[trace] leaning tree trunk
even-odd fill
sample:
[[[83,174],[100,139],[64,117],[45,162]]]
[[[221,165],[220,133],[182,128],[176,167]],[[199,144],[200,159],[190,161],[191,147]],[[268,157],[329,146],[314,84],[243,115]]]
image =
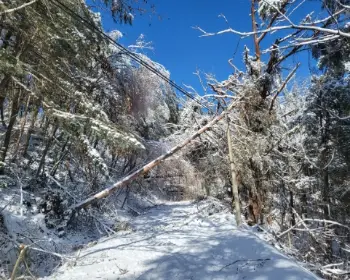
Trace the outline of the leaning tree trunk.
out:
[[[145,165],[128,176],[117,182],[113,185],[96,194],[81,202],[71,207],[72,213],[76,212],[78,210],[86,207],[90,205],[98,200],[106,197],[110,195],[114,192],[119,188],[129,183],[137,178],[142,175],[149,172],[149,171],[157,166],[165,160],[170,157],[190,143],[196,138],[209,129],[225,117],[229,111],[233,109],[241,99],[237,99],[237,101],[233,101],[229,106],[226,111],[217,116],[210,122],[180,144],[172,148],[171,150]]]
[[[235,209],[235,214],[237,226],[239,226],[242,224],[241,213],[239,198],[238,185],[237,175],[233,157],[233,153],[231,136],[231,132],[228,124],[227,129],[227,138],[229,154],[230,168],[231,173],[232,189],[233,198],[232,205]]]

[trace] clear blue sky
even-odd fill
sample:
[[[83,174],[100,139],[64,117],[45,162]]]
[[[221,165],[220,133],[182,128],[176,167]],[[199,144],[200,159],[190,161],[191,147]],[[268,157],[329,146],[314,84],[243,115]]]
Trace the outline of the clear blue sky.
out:
[[[165,66],[171,72],[171,79],[182,86],[183,83],[192,85],[200,92],[200,88],[197,77],[192,74],[197,69],[209,73],[213,73],[220,80],[224,80],[232,71],[227,61],[233,57],[239,41],[239,36],[232,34],[227,34],[219,36],[199,38],[200,33],[191,27],[199,26],[208,31],[216,31],[227,28],[227,23],[217,15],[224,14],[232,27],[242,31],[251,31],[250,10],[250,0],[202,0],[154,0],[157,14],[161,16],[161,21],[157,16],[145,15],[136,15],[132,26],[122,25],[113,22],[108,12],[102,12],[103,26],[107,32],[116,29],[121,31],[125,36],[119,42],[126,46],[133,44],[141,33],[145,35],[147,41],[152,41],[155,50],[146,52],[148,56]],[[287,66],[292,67],[298,61],[303,62],[298,74],[302,77],[309,76],[308,54],[304,53],[288,61]],[[252,38],[241,39],[234,61],[235,65],[243,70],[242,57],[243,48],[245,44],[253,51]],[[296,16],[304,16],[309,12],[312,1],[310,1],[305,8],[300,9]],[[272,40],[267,39],[264,46],[269,46]]]

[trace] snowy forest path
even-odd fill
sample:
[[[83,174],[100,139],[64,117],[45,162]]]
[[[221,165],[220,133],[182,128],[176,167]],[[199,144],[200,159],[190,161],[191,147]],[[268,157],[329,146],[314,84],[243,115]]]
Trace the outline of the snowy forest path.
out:
[[[250,229],[245,230],[235,226],[234,216],[230,213],[218,202],[214,200],[206,200],[198,203],[192,202],[182,202],[168,203],[152,208],[132,221],[132,231],[119,233],[110,237],[102,239],[96,244],[81,251],[75,264],[65,264],[53,275],[44,279],[57,279],[61,280],[76,279],[107,279],[111,280],[124,279],[209,279],[246,279],[267,280],[271,279],[290,280],[302,279],[309,280],[318,278],[288,258],[254,234]]]

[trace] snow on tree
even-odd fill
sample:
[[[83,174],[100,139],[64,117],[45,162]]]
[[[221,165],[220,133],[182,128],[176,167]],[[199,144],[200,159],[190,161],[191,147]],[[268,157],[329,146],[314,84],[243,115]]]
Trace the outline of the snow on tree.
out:
[[[332,172],[339,179],[348,180],[336,173],[346,166],[336,150],[337,141],[341,147],[347,136],[346,110],[341,113],[342,104],[346,104],[348,81],[346,70],[348,58],[348,36],[347,23],[349,16],[345,2],[326,1],[321,5],[323,9],[320,14],[306,13],[304,19],[296,24],[294,13],[305,2],[265,0],[257,1],[251,0],[251,17],[253,30],[249,32],[239,31],[231,27],[217,32],[208,32],[200,27],[196,28],[202,33],[202,37],[231,33],[241,36],[251,36],[254,44],[254,55],[250,55],[250,50],[245,47],[244,58],[246,72],[239,71],[233,64],[235,75],[230,76],[227,80],[212,86],[220,104],[229,95],[244,97],[241,104],[230,114],[230,125],[233,137],[234,162],[240,181],[240,193],[243,209],[247,209],[247,216],[253,224],[260,222],[271,222],[275,218],[282,237],[287,238],[283,230],[289,227],[293,229],[301,225],[308,232],[306,242],[297,242],[299,235],[297,230],[293,230],[294,244],[299,250],[306,252],[310,244],[327,259],[322,260],[316,255],[309,256],[307,260],[314,263],[321,262],[327,266],[336,258],[345,254],[337,252],[335,257],[331,244],[344,242],[338,238],[346,227],[339,226],[333,231],[326,234],[316,228],[320,225],[310,219],[306,225],[298,211],[306,215],[328,220],[324,225],[325,230],[330,218],[329,212],[338,197],[330,195],[331,189],[330,177]],[[314,78],[316,89],[321,99],[315,99],[311,110],[309,97],[305,98],[300,92],[310,92],[304,88],[295,88],[292,94],[288,93],[288,82],[294,77],[298,65],[289,72],[286,77],[282,77],[281,68],[287,59],[301,51],[312,49],[314,57],[318,59],[320,68],[327,73],[326,77]],[[283,29],[291,31],[271,43],[266,49],[262,49],[262,42]],[[345,219],[337,220],[347,214],[343,212],[340,216],[333,215],[334,219],[345,224]],[[331,128],[337,130],[336,138],[332,138]],[[319,269],[323,275],[330,275],[329,271]],[[310,98],[316,90],[312,86]],[[300,253],[299,258],[304,259],[304,255]],[[307,147],[306,142],[312,146]]]

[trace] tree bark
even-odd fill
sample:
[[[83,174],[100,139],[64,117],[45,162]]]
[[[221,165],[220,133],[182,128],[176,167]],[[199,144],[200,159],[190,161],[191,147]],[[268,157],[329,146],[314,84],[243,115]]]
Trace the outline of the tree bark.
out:
[[[260,43],[257,32],[257,24],[255,14],[255,6],[256,0],[251,0],[251,11],[252,27],[254,34],[253,39],[254,37],[254,42],[256,58],[257,58],[257,63],[260,63],[261,57],[260,45],[258,44]],[[259,71],[260,73],[260,70]]]
[[[14,154],[12,159],[13,163],[16,159],[18,153],[18,149],[23,135],[24,129],[26,122],[27,116],[30,100],[31,99],[30,96],[28,96],[25,109],[24,116],[22,118],[20,131],[16,144],[14,151]]]
[[[321,175],[323,186],[323,194],[324,212],[324,218],[327,220],[331,219],[330,218],[330,200],[329,193],[330,189],[329,184],[329,175],[328,168],[324,168],[326,169],[322,170]]]
[[[5,161],[9,146],[11,138],[12,130],[16,121],[17,116],[19,107],[18,104],[19,97],[20,95],[20,91],[15,89],[14,91],[15,91],[13,98],[10,116],[10,120],[8,126],[5,136],[5,137],[2,149],[1,161]]]
[[[25,141],[22,155],[25,156],[27,153],[31,136],[33,132],[37,115],[39,110],[36,106],[32,113],[32,116],[31,120],[26,137],[26,139]]]
[[[294,195],[293,191],[290,191],[290,206],[291,222],[291,226],[294,227],[296,226],[296,219],[294,211],[293,213],[294,205]],[[296,234],[296,231],[294,230],[291,231],[293,232],[291,233]]]
[[[330,191],[329,176],[329,172],[328,168],[330,156],[329,142],[330,138],[330,119],[329,112],[325,110],[323,114],[321,122],[322,128],[321,145],[322,149],[320,157],[321,163],[321,167],[320,174],[322,185],[322,193],[324,206],[324,218],[328,220],[330,219]]]
[[[262,175],[261,171],[259,167],[251,157],[249,160],[250,165],[250,169],[252,172],[253,177],[255,182],[254,185],[250,186],[248,194],[248,206],[249,220],[248,224],[253,225],[259,223],[264,224],[264,214],[265,196],[265,192],[263,188],[262,181]]]
[[[233,153],[231,136],[231,132],[228,124],[227,129],[227,138],[229,154],[230,167],[231,175],[232,187],[232,191],[233,197],[232,206],[235,210],[236,223],[238,227],[242,224],[241,213],[239,198],[238,185],[237,175],[235,166],[233,158]]]
[[[0,83],[0,89],[1,93],[0,94],[0,111],[1,121],[3,126],[6,127],[6,124],[4,120],[4,103],[6,95],[4,92],[8,87],[11,77],[8,73],[2,80]]]
[[[42,155],[39,165],[36,175],[36,178],[39,177],[42,168],[43,168],[45,161],[46,156],[53,140],[55,135],[58,128],[58,126],[55,126],[52,133],[50,137],[48,138],[47,143]]]
[[[4,128],[5,126],[6,128],[6,124],[4,118],[4,105],[5,97],[1,96],[0,97],[0,112],[1,122]]]
[[[61,150],[60,156],[59,156],[50,173],[51,176],[54,177],[60,164],[64,159],[67,154],[68,154],[69,150],[70,144],[68,146],[69,138],[68,136]],[[68,145],[67,152],[66,150],[67,144]]]

